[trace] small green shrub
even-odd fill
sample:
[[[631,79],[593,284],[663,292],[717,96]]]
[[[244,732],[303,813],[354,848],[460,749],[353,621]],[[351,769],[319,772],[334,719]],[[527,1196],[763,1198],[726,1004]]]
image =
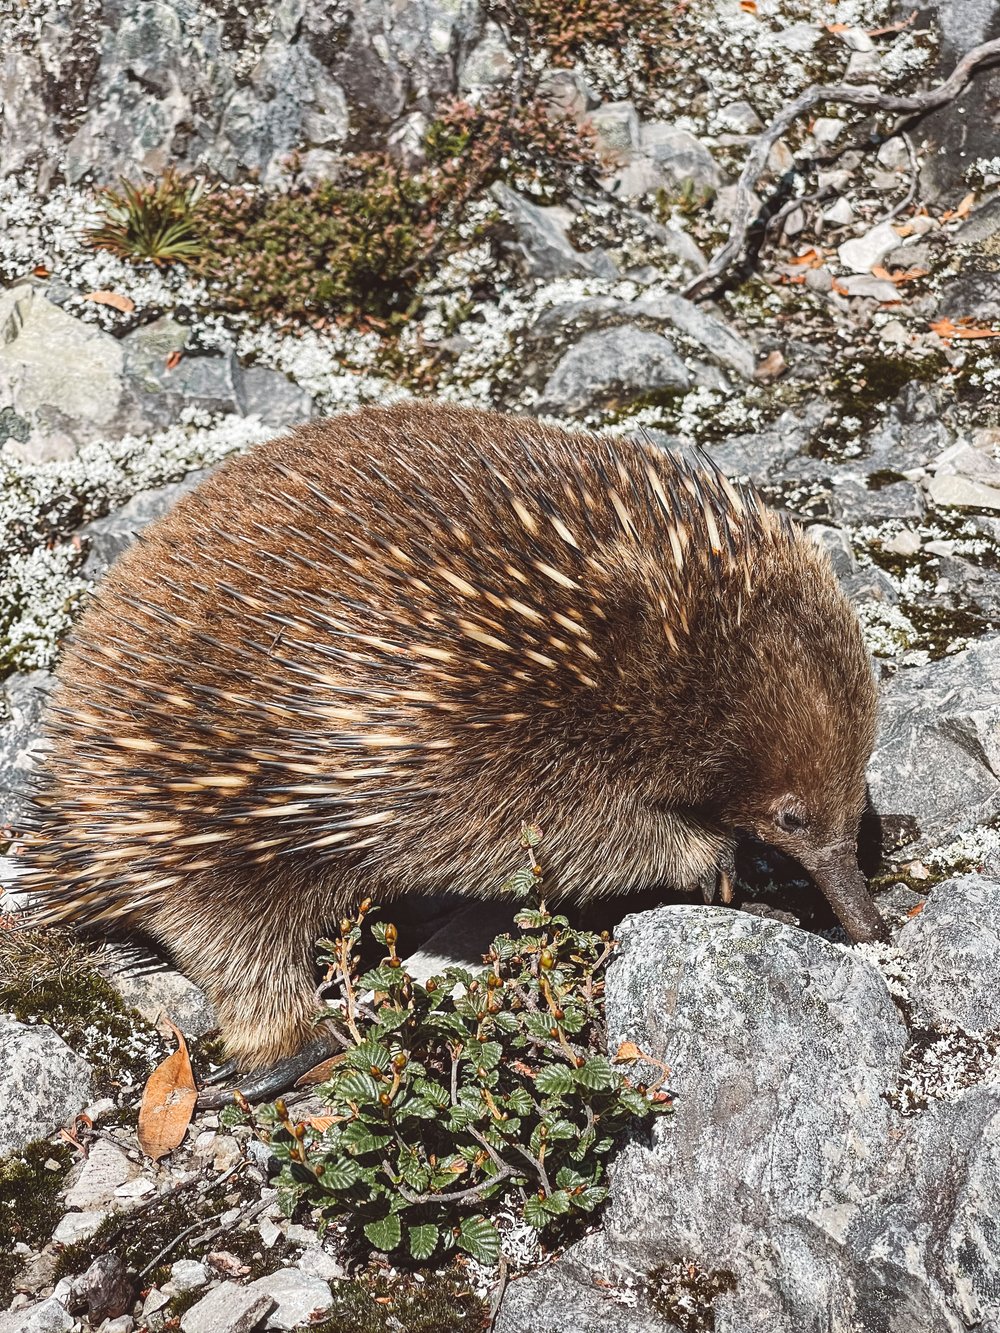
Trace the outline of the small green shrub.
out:
[[[136,184],[122,179],[119,189],[107,188],[100,192],[100,201],[104,214],[103,222],[85,232],[85,240],[91,246],[107,250],[122,258],[137,262],[148,261],[159,267],[177,263],[192,263],[202,254],[203,242],[199,232],[199,209],[210,196],[203,181],[192,181],[171,168],[157,181]]]
[[[422,986],[407,974],[397,953],[397,931],[392,924],[374,924],[373,934],[388,952],[377,967],[359,975],[359,946],[370,903],[366,901],[329,946],[328,975],[341,1000],[332,1020],[343,1046],[319,1092],[329,1109],[327,1115],[295,1124],[282,1101],[262,1112],[257,1126],[283,1164],[278,1180],[279,1196],[289,1213],[304,1199],[328,1216],[347,1215],[378,1251],[403,1251],[420,1262],[459,1249],[486,1263],[498,1258],[501,1238],[485,1211],[500,1200],[514,1204],[525,1221],[540,1230],[572,1214],[589,1213],[606,1197],[605,1164],[617,1135],[628,1122],[670,1110],[665,1068],[627,1042],[612,1060],[601,1052],[603,968],[615,945],[604,935],[575,930],[536,896],[541,874],[534,852],[538,831],[527,826],[523,836],[530,863],[511,878],[510,891],[537,897],[515,917],[519,934],[498,936],[478,973],[455,967]],[[618,1066],[638,1060],[657,1066],[657,1079],[648,1087],[632,1081]]]

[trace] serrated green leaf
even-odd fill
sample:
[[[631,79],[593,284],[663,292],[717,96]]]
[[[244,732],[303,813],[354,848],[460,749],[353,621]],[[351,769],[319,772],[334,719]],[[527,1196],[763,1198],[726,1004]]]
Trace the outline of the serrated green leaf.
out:
[[[361,991],[369,990],[393,994],[401,987],[405,978],[405,974],[402,968],[391,968],[384,964],[366,972],[359,978],[358,986]]]
[[[590,1186],[574,1197],[573,1203],[575,1208],[586,1212],[590,1212],[606,1199],[608,1194],[608,1189],[603,1186]]]
[[[429,1224],[409,1226],[408,1233],[409,1252],[416,1261],[425,1261],[431,1257],[438,1245],[440,1233],[437,1226]]]
[[[376,1249],[387,1253],[395,1249],[400,1243],[402,1232],[402,1226],[398,1214],[390,1213],[385,1217],[366,1223],[363,1228],[365,1236]]]
[[[439,1112],[439,1108],[424,1098],[418,1097],[411,1097],[393,1109],[397,1120],[401,1120],[408,1117],[429,1120],[437,1119]]]
[[[476,1067],[481,1067],[488,1070],[496,1068],[502,1056],[502,1047],[497,1041],[478,1042],[474,1040],[467,1043],[462,1056],[467,1059]]]
[[[439,1108],[444,1109],[450,1105],[450,1091],[441,1085],[425,1078],[418,1078],[414,1080],[414,1092]]]
[[[590,1181],[585,1177],[571,1168],[564,1166],[557,1171],[556,1182],[560,1189],[572,1189],[589,1185]]]
[[[340,1146],[353,1155],[364,1154],[379,1151],[391,1142],[391,1137],[387,1135],[375,1134],[366,1126],[358,1121],[354,1121],[345,1127],[341,1135]]]
[[[466,1128],[478,1118],[469,1107],[460,1104],[451,1108],[448,1114],[448,1124],[454,1130],[460,1131]]]
[[[573,1071],[566,1065],[550,1064],[541,1068],[538,1072],[535,1079],[535,1086],[537,1091],[545,1095],[562,1097],[572,1093],[576,1085]]]
[[[552,1026],[552,1020],[549,1016],[538,1013],[529,1013],[524,1016],[525,1028],[532,1035],[545,1040],[550,1040],[550,1030]]]
[[[379,1028],[386,1032],[396,1031],[406,1023],[410,1015],[409,1011],[404,1008],[399,1008],[389,1003],[381,1005],[377,1012],[377,1017]]]
[[[349,1052],[347,1056],[346,1064],[355,1070],[368,1071],[374,1067],[383,1073],[390,1068],[391,1060],[390,1053],[382,1043],[375,1038],[369,1038]]]
[[[407,1154],[401,1156],[398,1162],[399,1171],[406,1183],[415,1191],[422,1193],[426,1190],[430,1182],[431,1173],[429,1168],[414,1155]]]
[[[362,1173],[356,1162],[348,1158],[326,1158],[323,1174],[320,1179],[323,1188],[329,1191],[344,1191],[362,1178]]]
[[[546,1212],[542,1202],[536,1195],[530,1195],[526,1200],[523,1206],[523,1217],[527,1224],[539,1230],[547,1226],[551,1219],[550,1214]]]
[[[500,1255],[500,1237],[494,1225],[484,1217],[477,1215],[462,1219],[456,1239],[457,1246],[482,1264],[493,1264]]]
[[[596,1056],[588,1060],[580,1067],[574,1071],[574,1077],[578,1085],[591,1091],[601,1091],[613,1088],[619,1082],[620,1076],[612,1067],[606,1057]]]
[[[564,1215],[570,1211],[571,1205],[570,1193],[564,1189],[557,1189],[542,1202],[542,1206],[547,1213],[554,1216]]]
[[[519,1117],[530,1115],[535,1109],[535,1101],[528,1089],[520,1085],[516,1085],[501,1102],[502,1106]]]

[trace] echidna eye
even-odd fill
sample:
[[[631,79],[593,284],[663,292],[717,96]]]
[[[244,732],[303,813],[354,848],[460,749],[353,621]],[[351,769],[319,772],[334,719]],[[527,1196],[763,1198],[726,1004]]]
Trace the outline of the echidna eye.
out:
[[[798,814],[794,811],[790,810],[782,810],[777,816],[775,821],[781,830],[788,833],[793,833],[801,831],[805,828],[806,821]]]

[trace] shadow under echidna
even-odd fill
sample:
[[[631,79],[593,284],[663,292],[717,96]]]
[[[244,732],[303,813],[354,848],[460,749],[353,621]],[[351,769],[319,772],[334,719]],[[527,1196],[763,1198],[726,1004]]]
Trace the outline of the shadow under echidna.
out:
[[[147,531],[110,573],[79,623],[62,666],[24,874],[43,921],[140,933],[157,941],[216,1004],[229,1054],[246,1069],[291,1055],[313,1034],[315,939],[366,895],[381,903],[405,892],[498,893],[523,820],[544,828],[547,893],[579,901],[661,886],[730,899],[735,836],[742,830],[794,857],[810,874],[856,941],[884,933],[855,858],[875,723],[876,687],[857,621],[815,544],[704,460],[696,465],[638,440],[575,434],[505,415],[411,403],[313,422],[227,462]]]

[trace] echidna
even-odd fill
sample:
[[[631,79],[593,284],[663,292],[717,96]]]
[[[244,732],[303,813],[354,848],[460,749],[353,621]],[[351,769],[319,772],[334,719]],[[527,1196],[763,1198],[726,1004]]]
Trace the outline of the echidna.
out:
[[[107,577],[79,624],[62,665],[28,874],[45,920],[139,930],[157,941],[216,1004],[229,1053],[249,1068],[297,1050],[315,1017],[315,939],[365,895],[382,902],[405,891],[488,893],[502,887],[522,820],[544,827],[547,890],[579,900],[660,885],[727,894],[736,830],[746,830],[795,857],[810,873],[856,941],[883,933],[855,859],[876,715],[876,689],[857,621],[821,552],[802,533],[716,469],[635,440],[567,433],[524,418],[411,403],[308,424],[228,462],[147,531]]]

